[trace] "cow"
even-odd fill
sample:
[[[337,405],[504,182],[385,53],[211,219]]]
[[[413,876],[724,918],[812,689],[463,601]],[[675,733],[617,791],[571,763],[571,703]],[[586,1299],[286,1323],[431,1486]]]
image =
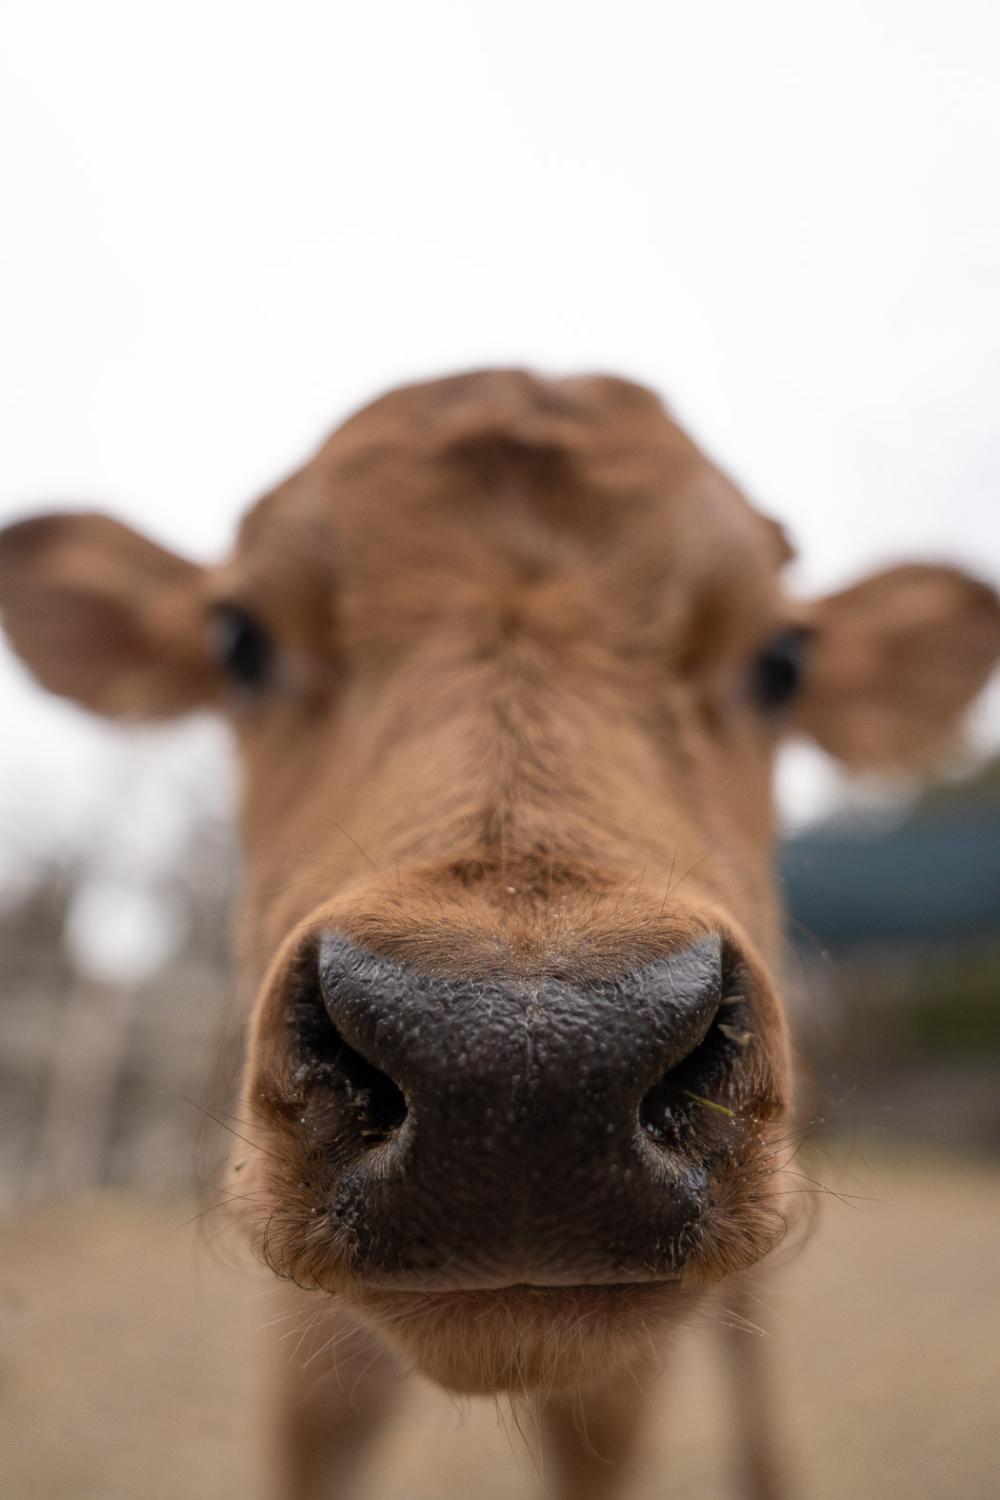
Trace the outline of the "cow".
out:
[[[782,740],[804,734],[852,768],[924,768],[947,751],[1000,654],[1000,602],[991,588],[952,566],[893,566],[816,602],[794,600],[781,585],[792,551],[782,528],[753,507],[645,388],[615,377],[548,378],[496,369],[396,389],[351,416],[303,468],[252,506],[226,562],[201,568],[102,514],[51,514],[14,524],[0,535],[0,603],[9,640],[42,685],[112,719],[159,719],[210,707],[227,716],[239,751],[244,872],[235,932],[250,1015],[230,1191],[249,1242],[310,1317],[278,1383],[284,1494],[297,1500],[346,1495],[410,1368],[454,1392],[528,1395],[538,1406],[550,1491],[562,1500],[609,1500],[627,1485],[650,1367],[673,1331],[731,1279],[732,1297],[789,1232],[797,1196],[787,1170],[794,1073],[782,987],[772,770]],[[754,1371],[743,1354],[747,1493],[776,1493]]]

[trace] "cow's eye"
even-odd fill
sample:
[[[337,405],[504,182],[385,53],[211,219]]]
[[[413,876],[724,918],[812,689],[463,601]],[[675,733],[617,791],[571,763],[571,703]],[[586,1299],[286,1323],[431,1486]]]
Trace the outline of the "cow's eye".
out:
[[[214,608],[210,621],[210,637],[215,656],[222,668],[233,681],[245,690],[256,691],[266,686],[271,672],[274,654],[272,641],[266,628],[243,608],[232,604],[223,604]]]
[[[806,627],[793,627],[783,631],[772,639],[755,659],[752,670],[751,687],[755,702],[765,711],[774,712],[784,708],[796,695],[802,686],[811,633]]]

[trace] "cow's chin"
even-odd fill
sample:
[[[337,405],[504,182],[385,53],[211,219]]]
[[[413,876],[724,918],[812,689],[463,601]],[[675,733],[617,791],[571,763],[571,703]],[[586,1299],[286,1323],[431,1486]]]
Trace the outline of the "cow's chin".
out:
[[[681,1318],[696,1294],[675,1285],[659,1283],[615,1286],[513,1287],[495,1289],[422,1293],[371,1289],[351,1296],[367,1319],[427,1377],[449,1390],[467,1394],[525,1393],[584,1389],[651,1360],[667,1329]]]

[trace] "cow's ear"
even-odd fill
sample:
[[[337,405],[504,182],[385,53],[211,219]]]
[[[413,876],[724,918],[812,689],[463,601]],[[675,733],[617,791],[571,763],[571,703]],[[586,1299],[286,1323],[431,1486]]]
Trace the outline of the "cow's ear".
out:
[[[815,632],[807,677],[796,711],[796,723],[831,753],[856,769],[910,769],[929,765],[956,744],[966,712],[1000,659],[1000,600],[992,588],[954,567],[906,564],[880,571],[814,605]]]
[[[179,714],[212,701],[217,696],[219,675],[206,644],[204,570],[168,551],[119,522],[99,514],[47,514],[0,530],[0,614],[11,644],[39,681],[52,692],[73,698],[94,711],[117,718],[159,718]]]

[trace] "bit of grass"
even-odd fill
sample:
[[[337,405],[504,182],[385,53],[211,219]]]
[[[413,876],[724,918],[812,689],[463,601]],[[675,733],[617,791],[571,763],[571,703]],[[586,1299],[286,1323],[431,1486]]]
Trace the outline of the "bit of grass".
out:
[[[682,1091],[685,1096],[703,1107],[722,1114],[730,1118],[736,1118],[735,1111],[719,1102],[712,1100],[686,1089]]]

